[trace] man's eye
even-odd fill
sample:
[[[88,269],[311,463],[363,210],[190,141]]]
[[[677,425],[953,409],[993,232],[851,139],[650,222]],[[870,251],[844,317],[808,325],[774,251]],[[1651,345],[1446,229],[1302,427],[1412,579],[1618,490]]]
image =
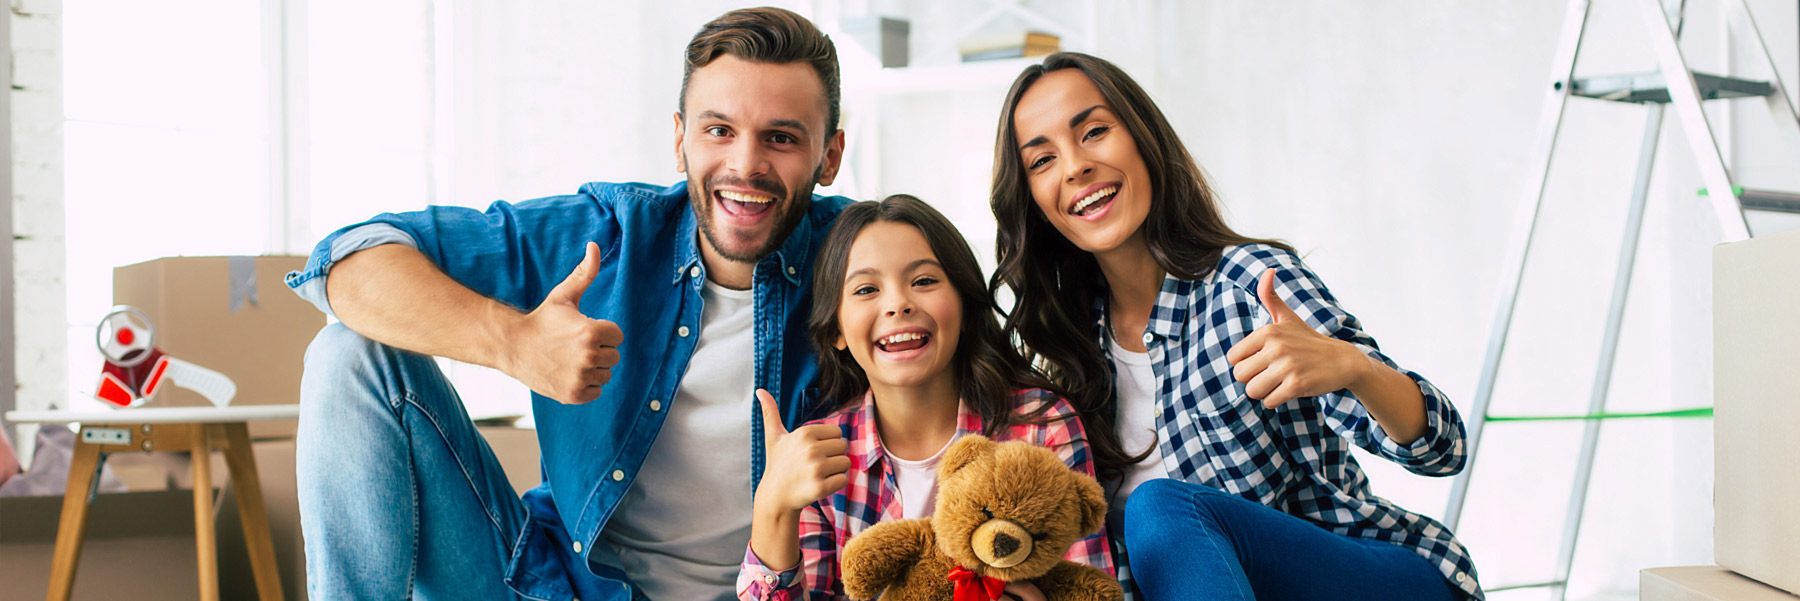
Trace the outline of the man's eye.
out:
[[[771,142],[779,144],[791,144],[797,142],[797,139],[792,136],[785,134],[777,134],[770,137]]]
[[[722,137],[728,135],[729,132],[724,128],[720,126],[712,126],[707,128],[703,131],[709,135]]]

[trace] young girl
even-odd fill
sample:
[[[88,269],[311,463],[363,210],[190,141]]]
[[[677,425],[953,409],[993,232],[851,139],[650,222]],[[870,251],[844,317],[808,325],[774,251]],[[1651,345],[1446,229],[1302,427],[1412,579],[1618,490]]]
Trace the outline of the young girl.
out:
[[[771,400],[759,390],[767,426],[768,464],[753,503],[752,539],[738,578],[739,599],[844,599],[836,553],[852,536],[881,521],[929,516],[934,508],[936,465],[943,449],[963,434],[981,434],[997,440],[1024,440],[1054,449],[1073,470],[1093,476],[1085,435],[1073,411],[1020,356],[995,321],[973,252],[948,219],[915,197],[896,195],[879,202],[859,202],[843,210],[819,251],[809,327],[820,365],[820,392],[830,416],[786,433]],[[1105,533],[1096,533],[1074,544],[1065,558],[1113,572]]]
[[[1428,381],[1390,361],[1288,245],[1239,235],[1224,223],[1203,174],[1152,99],[1125,73],[1104,59],[1064,52],[1025,69],[1005,99],[997,139],[991,204],[998,223],[998,266],[989,293],[1008,286],[1016,298],[1005,323],[1081,412],[1103,481],[1116,486],[1109,529],[1129,553],[1119,555],[1120,571],[1149,599],[1482,599],[1469,553],[1442,524],[1375,496],[1348,446],[1353,444],[1425,476],[1454,475],[1464,464],[1464,432],[1454,405]]]

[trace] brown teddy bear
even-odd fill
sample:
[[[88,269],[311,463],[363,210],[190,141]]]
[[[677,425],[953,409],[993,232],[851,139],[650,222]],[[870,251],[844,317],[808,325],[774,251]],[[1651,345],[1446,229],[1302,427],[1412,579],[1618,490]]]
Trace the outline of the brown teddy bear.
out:
[[[880,523],[851,538],[841,554],[841,571],[846,593],[854,599],[872,599],[879,595],[883,601],[983,601],[999,598],[1006,582],[1029,580],[1042,591],[1048,601],[1116,601],[1124,597],[1119,583],[1100,569],[1061,559],[1073,544],[1102,528],[1107,506],[1101,487],[1090,477],[1072,471],[1050,450],[1020,441],[997,443],[976,434],[958,440],[946,450],[938,469],[938,496],[932,517]]]

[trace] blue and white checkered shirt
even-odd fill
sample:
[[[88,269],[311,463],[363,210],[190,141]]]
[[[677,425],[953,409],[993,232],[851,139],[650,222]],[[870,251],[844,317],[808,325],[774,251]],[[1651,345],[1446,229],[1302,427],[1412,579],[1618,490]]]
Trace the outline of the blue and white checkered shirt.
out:
[[[1410,548],[1431,561],[1450,583],[1474,599],[1484,599],[1469,552],[1441,522],[1399,507],[1369,491],[1369,481],[1348,448],[1353,444],[1425,476],[1450,476],[1464,468],[1467,450],[1465,432],[1457,410],[1442,392],[1421,376],[1395,365],[1294,252],[1258,244],[1224,248],[1218,268],[1198,282],[1166,276],[1145,332],[1146,347],[1162,350],[1154,365],[1158,413],[1156,423],[1163,466],[1172,478],[1214,487],[1302,518],[1341,535],[1388,542]],[[1416,381],[1425,402],[1427,431],[1409,446],[1394,442],[1348,390],[1297,399],[1270,410],[1246,396],[1245,385],[1234,380],[1227,350],[1271,320],[1257,297],[1258,280],[1269,267],[1276,270],[1276,293],[1318,332],[1354,344],[1364,352]],[[1125,555],[1119,554],[1120,575],[1128,580]],[[1105,327],[1099,326],[1100,346],[1106,353]],[[1098,315],[1105,315],[1105,294],[1100,294]]]

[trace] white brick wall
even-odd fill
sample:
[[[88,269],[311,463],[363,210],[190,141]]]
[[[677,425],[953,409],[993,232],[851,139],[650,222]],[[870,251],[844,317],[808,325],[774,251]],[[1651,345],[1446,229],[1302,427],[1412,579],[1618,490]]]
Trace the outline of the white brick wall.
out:
[[[12,121],[13,226],[17,239],[14,246],[16,357],[19,409],[40,409],[63,404],[68,394],[66,351],[68,336],[64,289],[65,259],[63,196],[64,178],[61,0],[11,0]],[[28,433],[21,431],[20,446],[30,447]]]

